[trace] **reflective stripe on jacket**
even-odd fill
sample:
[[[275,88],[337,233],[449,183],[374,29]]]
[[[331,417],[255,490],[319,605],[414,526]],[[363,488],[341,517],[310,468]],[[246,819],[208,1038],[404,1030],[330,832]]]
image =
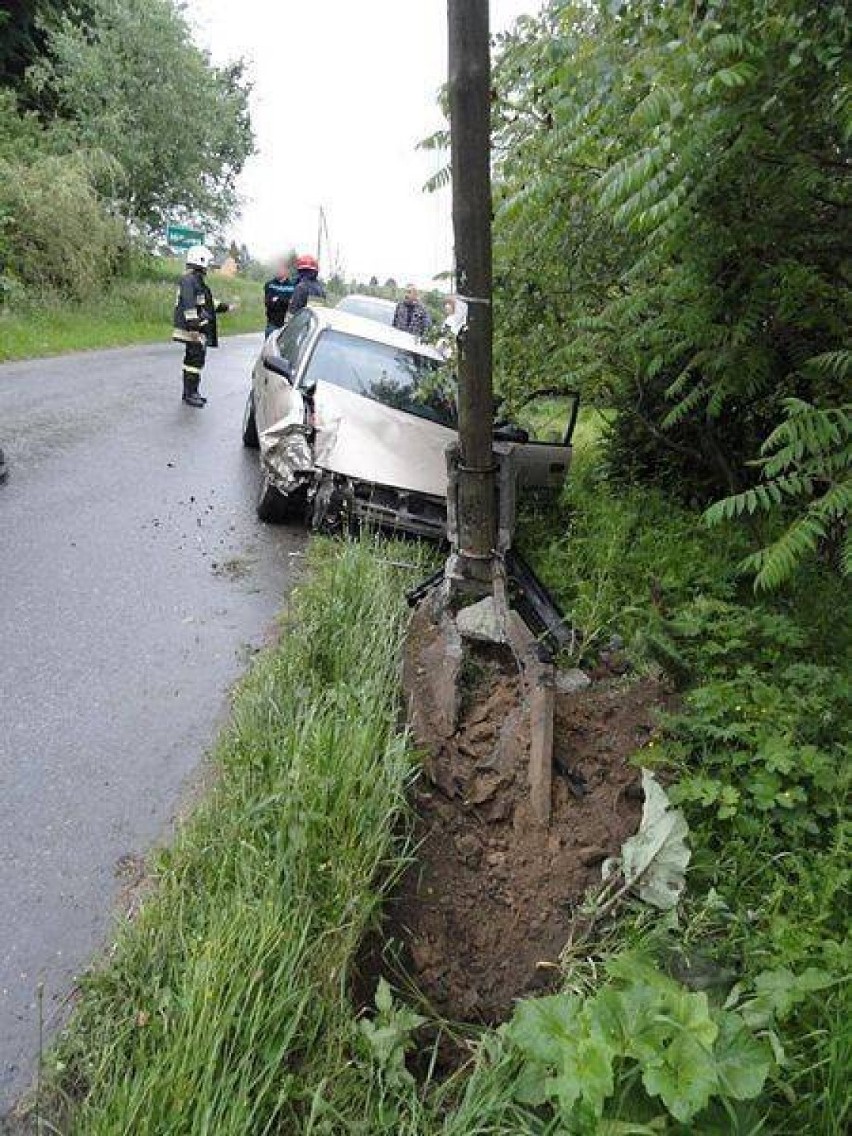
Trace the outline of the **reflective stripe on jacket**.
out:
[[[282,327],[285,321],[288,309],[296,284],[295,280],[274,277],[264,285],[264,300],[267,322],[271,327]]]
[[[173,339],[185,342],[200,342],[202,335],[208,347],[218,347],[217,312],[228,311],[228,305],[224,303],[216,304],[202,271],[191,269],[181,277],[175,303],[173,322]]]

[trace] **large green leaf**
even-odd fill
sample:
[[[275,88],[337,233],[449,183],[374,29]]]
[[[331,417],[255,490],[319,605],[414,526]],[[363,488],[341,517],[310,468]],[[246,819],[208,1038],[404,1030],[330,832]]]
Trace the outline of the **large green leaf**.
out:
[[[698,1039],[685,1032],[674,1037],[658,1060],[646,1064],[643,1070],[642,1081],[647,1091],[653,1096],[659,1096],[674,1117],[684,1123],[689,1121],[706,1106],[718,1086],[718,1079],[712,1055]]]
[[[765,1040],[757,1037],[748,1029],[740,1016],[725,1012],[720,1015],[719,1033],[714,1053],[719,1081],[724,1092],[733,1099],[742,1101],[756,1098],[761,1092],[767,1076],[773,1064],[772,1046]]]
[[[507,1030],[507,1036],[527,1057],[539,1062],[555,1065],[560,1062],[564,1045],[572,1040],[576,1031],[579,1000],[567,995],[560,994],[552,996],[526,1000],[519,1003]]]

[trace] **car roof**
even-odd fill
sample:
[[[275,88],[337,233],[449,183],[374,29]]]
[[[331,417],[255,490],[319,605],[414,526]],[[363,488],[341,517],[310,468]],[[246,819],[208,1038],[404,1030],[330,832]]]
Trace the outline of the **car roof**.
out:
[[[370,319],[334,308],[312,305],[310,310],[317,319],[320,328],[328,328],[385,345],[402,348],[417,354],[444,363],[444,357],[433,347],[418,340],[412,335]]]
[[[352,293],[346,295],[339,301],[338,305],[346,300],[353,300],[364,301],[373,304],[377,304],[381,306],[396,307],[396,301],[382,297],[378,297],[367,294]]]

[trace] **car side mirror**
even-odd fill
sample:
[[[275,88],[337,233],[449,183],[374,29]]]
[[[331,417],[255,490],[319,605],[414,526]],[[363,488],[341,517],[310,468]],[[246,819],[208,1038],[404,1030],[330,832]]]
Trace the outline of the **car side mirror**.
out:
[[[293,375],[293,368],[291,363],[287,360],[280,356],[274,355],[269,355],[264,358],[264,367],[269,370],[283,377],[292,383]]]

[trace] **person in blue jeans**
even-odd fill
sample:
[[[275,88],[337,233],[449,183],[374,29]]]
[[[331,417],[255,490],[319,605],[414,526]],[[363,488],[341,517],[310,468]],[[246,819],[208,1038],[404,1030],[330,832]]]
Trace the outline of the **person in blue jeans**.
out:
[[[267,336],[284,325],[297,280],[295,266],[289,261],[282,260],[278,265],[275,274],[264,286],[264,302],[266,314],[266,326],[265,335]]]

